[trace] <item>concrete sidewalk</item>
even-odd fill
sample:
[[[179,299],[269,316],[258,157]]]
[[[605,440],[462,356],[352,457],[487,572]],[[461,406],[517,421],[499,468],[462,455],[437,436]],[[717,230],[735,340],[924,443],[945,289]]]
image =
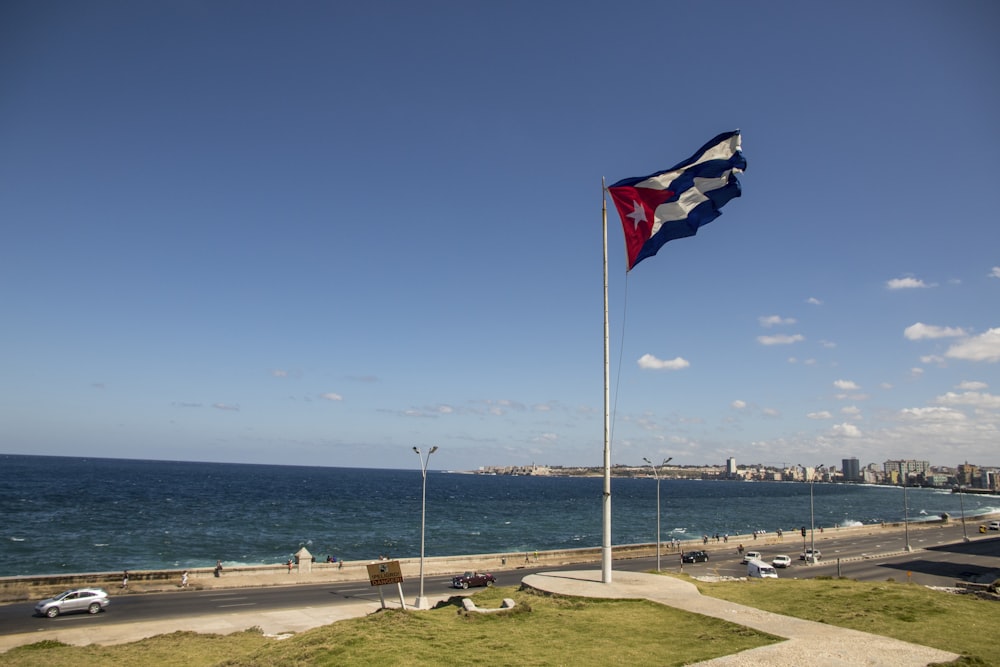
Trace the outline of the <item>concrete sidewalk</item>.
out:
[[[569,596],[611,599],[646,599],[683,610],[717,618],[787,639],[787,641],[704,662],[698,664],[714,667],[744,667],[757,666],[780,667],[854,667],[865,665],[884,667],[922,667],[931,663],[952,661],[960,657],[956,654],[881,636],[776,614],[727,601],[701,595],[694,584],[672,577],[653,574],[613,571],[611,584],[602,583],[602,573],[596,570],[540,573],[526,576],[522,584],[541,592]]]

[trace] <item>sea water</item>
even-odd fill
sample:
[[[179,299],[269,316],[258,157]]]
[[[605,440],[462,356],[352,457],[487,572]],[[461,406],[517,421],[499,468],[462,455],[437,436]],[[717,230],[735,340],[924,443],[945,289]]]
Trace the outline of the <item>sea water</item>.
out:
[[[304,545],[319,560],[420,556],[422,474],[419,469],[397,470],[0,455],[0,576],[208,567],[220,560],[226,565],[283,563]],[[425,554],[429,556],[524,552],[602,546],[602,478],[473,475],[430,470],[427,474]],[[901,521],[905,513],[901,488],[835,484],[677,480],[661,480],[661,540],[744,534],[757,530],[796,530],[811,523],[827,527]],[[654,479],[612,479],[612,541],[614,545],[656,542],[656,483]],[[958,496],[942,490],[909,488],[905,511],[911,521],[935,519],[945,512],[958,520],[963,504],[966,515],[1000,511],[1000,499],[988,496]]]

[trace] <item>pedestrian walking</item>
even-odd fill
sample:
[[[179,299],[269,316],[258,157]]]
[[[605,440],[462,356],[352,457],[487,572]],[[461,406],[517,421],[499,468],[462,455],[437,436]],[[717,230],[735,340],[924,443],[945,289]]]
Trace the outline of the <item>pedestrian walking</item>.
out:
[[[181,587],[183,588],[187,588],[188,586],[188,578],[189,576],[188,571],[185,570],[182,574],[181,581]]]
[[[121,589],[128,589],[129,578],[129,574],[128,570],[124,570],[122,580]]]

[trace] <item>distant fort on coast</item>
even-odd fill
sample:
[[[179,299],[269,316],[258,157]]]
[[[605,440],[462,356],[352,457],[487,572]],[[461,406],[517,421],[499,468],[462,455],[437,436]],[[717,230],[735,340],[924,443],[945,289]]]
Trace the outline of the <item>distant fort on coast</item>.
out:
[[[734,458],[729,458],[724,465],[672,465],[668,463],[657,467],[655,473],[651,465],[612,465],[610,472],[613,478],[646,478],[677,479],[853,483],[946,488],[967,493],[1000,493],[1000,468],[980,466],[964,463],[956,467],[932,466],[926,460],[888,460],[881,464],[872,463],[862,468],[856,458],[843,459],[841,467],[829,466],[772,465],[756,464],[738,466]],[[605,468],[598,466],[552,466],[531,464],[526,466],[485,466],[467,473],[482,475],[561,477],[603,477]]]

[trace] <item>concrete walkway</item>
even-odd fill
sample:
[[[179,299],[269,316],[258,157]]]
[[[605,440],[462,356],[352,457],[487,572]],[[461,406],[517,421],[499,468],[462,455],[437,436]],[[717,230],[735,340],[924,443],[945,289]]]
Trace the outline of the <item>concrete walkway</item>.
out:
[[[694,584],[672,577],[653,574],[613,571],[611,584],[602,583],[600,570],[584,570],[541,573],[526,576],[523,581],[524,586],[546,593],[570,596],[612,599],[646,599],[679,609],[721,619],[787,639],[787,641],[704,662],[697,664],[714,667],[743,667],[758,666],[779,667],[857,667],[863,665],[883,667],[922,667],[931,663],[955,661],[960,655],[881,636],[776,614],[727,601],[701,595]]]

